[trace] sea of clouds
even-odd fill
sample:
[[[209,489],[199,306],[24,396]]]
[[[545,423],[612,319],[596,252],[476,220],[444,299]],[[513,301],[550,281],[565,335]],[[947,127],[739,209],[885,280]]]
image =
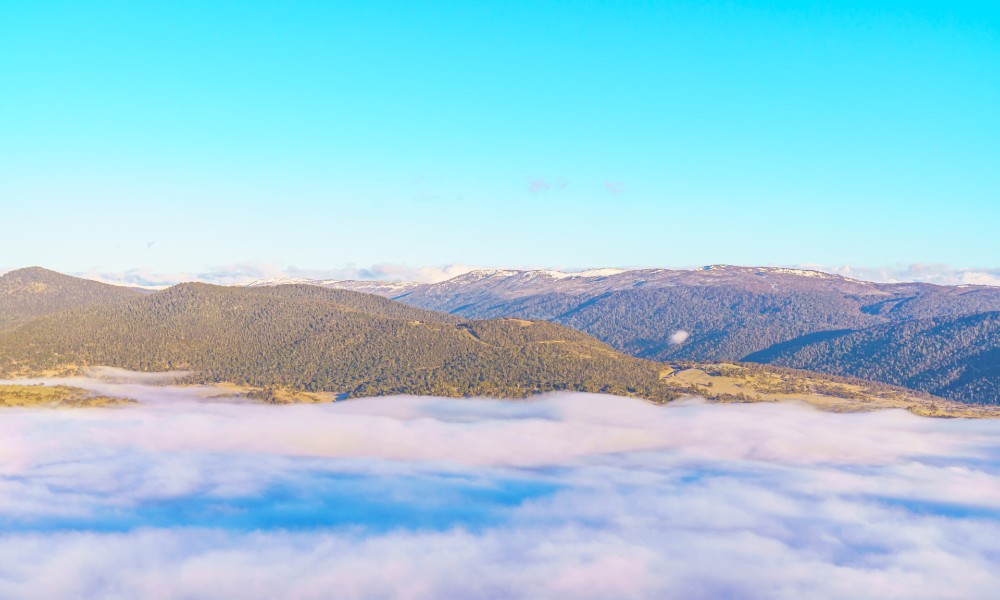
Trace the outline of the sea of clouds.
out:
[[[143,404],[113,409],[67,410],[8,409],[0,413],[0,597],[5,598],[681,598],[995,598],[1000,575],[1000,422],[920,418],[901,411],[836,415],[790,404],[709,405],[690,400],[664,407],[617,397],[560,392],[521,402],[394,397],[314,405],[266,406],[213,400],[216,389],[154,386],[105,378],[81,383],[96,390],[136,396]]]

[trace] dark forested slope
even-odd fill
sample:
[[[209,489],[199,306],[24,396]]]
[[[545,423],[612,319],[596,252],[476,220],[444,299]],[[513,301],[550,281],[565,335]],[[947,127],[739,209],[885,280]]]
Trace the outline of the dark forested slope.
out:
[[[989,312],[964,317],[924,319],[833,335],[823,339],[804,340],[800,343],[789,343],[783,348],[750,355],[748,360],[850,376],[900,385],[956,400],[1000,405],[1000,312]]]

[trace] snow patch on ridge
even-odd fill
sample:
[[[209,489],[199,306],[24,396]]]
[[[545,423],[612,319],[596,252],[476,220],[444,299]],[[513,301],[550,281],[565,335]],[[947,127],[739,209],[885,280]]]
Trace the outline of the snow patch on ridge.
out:
[[[519,270],[491,269],[480,269],[455,277],[450,281],[465,281],[518,276],[526,280],[530,280],[540,277],[545,277],[558,280],[572,278],[597,278],[606,277],[628,272],[628,269],[618,268],[596,268],[575,272],[570,272],[551,269]]]
[[[620,268],[595,268],[575,273],[571,273],[570,276],[587,277],[606,277],[628,272],[628,269]]]
[[[307,278],[271,278],[256,280],[243,284],[236,284],[245,287],[268,287],[282,285],[294,285],[299,284],[318,285],[322,285],[322,282]]]
[[[787,268],[767,268],[763,270],[773,273],[789,274],[807,277],[826,278],[836,277],[819,271]]]

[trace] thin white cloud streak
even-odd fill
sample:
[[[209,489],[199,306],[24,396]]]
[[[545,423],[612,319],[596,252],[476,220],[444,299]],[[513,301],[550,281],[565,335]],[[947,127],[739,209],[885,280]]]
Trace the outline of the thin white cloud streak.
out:
[[[862,280],[885,283],[897,283],[920,282],[941,285],[975,285],[1000,286],[1000,268],[979,269],[954,267],[946,264],[913,263],[905,265],[900,264],[878,267],[869,267],[853,265],[827,266],[808,264],[796,266],[809,268]]]
[[[96,268],[73,274],[80,277],[112,284],[158,289],[185,282],[200,282],[218,285],[237,285],[263,280],[293,279],[411,281],[425,283],[433,283],[446,280],[474,270],[474,267],[458,264],[451,264],[434,267],[414,267],[391,263],[382,263],[366,267],[350,265],[338,268],[324,269],[306,269],[295,267],[284,267],[272,264],[248,262],[220,266],[197,272],[158,272],[147,269],[132,269],[124,271],[109,272]]]
[[[794,405],[706,405],[692,401],[663,408],[624,398],[564,393],[524,402],[399,397],[291,407],[205,403],[206,393],[183,395],[178,389],[129,385],[120,389],[151,403],[122,409],[79,411],[5,411],[0,426],[0,526],[0,597],[173,597],[322,598],[337,589],[338,597],[470,598],[519,597],[640,598],[989,598],[1000,583],[996,540],[1000,532],[1000,421],[931,420],[900,412],[839,415]],[[278,481],[308,504],[329,476],[351,474],[351,488],[376,481],[396,511],[488,510],[495,501],[451,496],[448,481],[485,490],[503,489],[515,481],[551,487],[494,509],[501,517],[420,527],[404,522],[380,529],[363,517],[343,525],[301,530],[262,523],[248,530],[200,522],[138,522],[118,531],[59,526],[60,519],[89,519],[208,499],[224,503],[261,495]],[[111,392],[117,384],[92,380],[83,384]],[[431,482],[415,496],[407,481]]]
[[[261,280],[286,279],[409,281],[424,283],[436,283],[473,271],[476,267],[460,264],[424,267],[385,263],[364,267],[352,265],[328,269],[307,269],[249,262],[220,266],[198,272],[184,272],[162,273],[144,269],[132,269],[115,273],[94,268],[75,275],[108,283],[153,288],[161,288],[183,282],[196,281],[221,285],[243,284]],[[812,269],[862,280],[884,283],[924,282],[940,285],[977,285],[1000,286],[1000,268],[975,269],[954,267],[944,264],[914,264],[877,267],[850,265],[828,266],[809,263],[782,266]]]

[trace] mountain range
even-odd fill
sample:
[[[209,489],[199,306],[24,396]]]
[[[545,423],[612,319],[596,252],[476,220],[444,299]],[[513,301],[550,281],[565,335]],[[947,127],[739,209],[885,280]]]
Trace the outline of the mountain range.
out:
[[[501,270],[476,271],[439,283],[278,280],[231,288],[190,282],[155,292],[98,283],[35,267],[0,275],[0,375],[20,375],[102,364],[143,371],[189,370],[197,380],[342,393],[348,396],[411,393],[512,396],[559,389],[612,392],[664,401],[687,391],[664,374],[685,366],[717,362],[755,362],[907,387],[965,403],[1000,404],[1000,288],[984,286],[939,286],[919,283],[879,284],[809,270],[713,266],[691,271],[598,269],[579,273]]]
[[[1000,308],[1000,288],[988,286],[944,286],[922,283],[873,283],[812,270],[714,265],[695,270],[644,269],[640,270],[600,269],[574,273],[546,270],[477,270],[440,283],[357,281],[301,281],[312,285],[377,294],[410,305],[472,319],[505,317],[546,320],[581,330],[632,356],[661,361],[751,361],[864,378],[913,388],[963,402],[1000,404],[1000,359],[997,348],[996,322]],[[249,285],[262,288],[279,282],[267,281]]]

